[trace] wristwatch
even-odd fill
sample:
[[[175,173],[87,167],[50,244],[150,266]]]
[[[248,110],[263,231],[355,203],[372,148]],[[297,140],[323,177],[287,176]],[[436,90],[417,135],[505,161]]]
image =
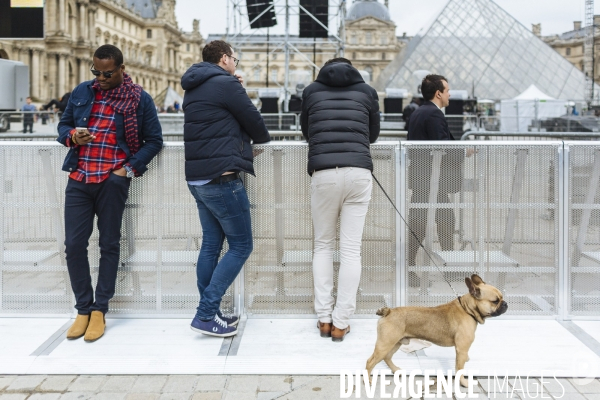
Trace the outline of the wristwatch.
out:
[[[135,177],[135,174],[132,168],[128,165],[124,165],[123,167],[126,171],[127,172],[126,175],[127,178],[131,178]]]

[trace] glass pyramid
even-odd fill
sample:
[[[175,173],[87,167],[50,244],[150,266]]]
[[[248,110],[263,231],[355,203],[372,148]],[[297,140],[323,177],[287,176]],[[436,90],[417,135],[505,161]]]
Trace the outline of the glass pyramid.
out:
[[[391,63],[385,73],[389,78],[384,87],[412,89],[414,85],[413,71],[426,70],[443,75],[448,79],[451,89],[462,89],[478,98],[507,99],[515,97],[534,84],[545,93],[554,98],[579,100],[584,98],[585,77],[583,73],[523,26],[514,18],[491,0],[450,0],[439,15],[429,27],[421,30],[411,41],[404,52],[398,54],[401,59]]]

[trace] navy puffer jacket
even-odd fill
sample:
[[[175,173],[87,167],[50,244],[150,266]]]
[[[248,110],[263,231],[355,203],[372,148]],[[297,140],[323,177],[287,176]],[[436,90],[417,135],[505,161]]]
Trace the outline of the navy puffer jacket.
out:
[[[354,67],[346,63],[335,63],[324,66],[320,71],[316,80],[304,90],[301,119],[302,132],[309,145],[309,150],[307,171],[311,176],[314,171],[339,167],[355,167],[373,170],[373,165],[370,153],[370,144],[377,140],[380,130],[380,120],[378,98],[375,89],[365,83],[360,74]]]
[[[183,106],[185,117],[184,121],[185,175],[187,181],[210,179],[217,177],[228,171],[245,172],[254,174],[251,142],[262,143],[270,141],[270,137],[261,115],[249,98],[245,90],[237,79],[218,65],[206,62],[192,65],[181,78],[181,84],[185,92]]]

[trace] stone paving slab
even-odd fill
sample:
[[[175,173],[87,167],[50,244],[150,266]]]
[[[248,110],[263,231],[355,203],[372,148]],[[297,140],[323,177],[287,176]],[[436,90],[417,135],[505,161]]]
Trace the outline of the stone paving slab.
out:
[[[335,399],[340,398],[340,376],[241,375],[209,375],[101,376],[60,376],[32,375],[30,376],[0,376],[0,400],[202,400],[275,400]],[[579,380],[559,378],[558,380],[553,378],[544,381],[544,398],[567,400],[600,400],[600,379],[594,379],[581,386]],[[488,393],[488,377],[477,378],[479,383],[474,391],[480,399],[523,399],[541,398],[539,391],[541,383],[540,378],[532,378],[527,383],[523,382],[522,388],[514,378],[508,378],[508,396],[505,388],[504,393]],[[382,399],[380,383],[375,388],[373,399]],[[361,382],[360,393],[362,398],[368,398],[366,389]],[[389,385],[386,394],[392,394],[395,386]],[[429,388],[432,393],[437,393],[437,385],[435,384]],[[531,392],[529,397],[526,391],[528,386]],[[417,377],[416,381],[422,382],[422,378]],[[350,398],[357,398],[353,392]]]

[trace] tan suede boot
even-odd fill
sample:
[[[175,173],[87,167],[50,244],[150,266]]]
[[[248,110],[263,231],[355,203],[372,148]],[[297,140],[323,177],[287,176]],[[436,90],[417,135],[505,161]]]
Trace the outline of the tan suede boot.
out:
[[[104,314],[100,311],[92,311],[91,315],[90,322],[85,333],[84,340],[87,342],[93,342],[97,340],[103,336],[105,329],[105,321]]]
[[[74,322],[71,326],[67,332],[67,339],[71,340],[80,338],[84,335],[88,326],[90,318],[90,315],[82,315],[78,314]]]

